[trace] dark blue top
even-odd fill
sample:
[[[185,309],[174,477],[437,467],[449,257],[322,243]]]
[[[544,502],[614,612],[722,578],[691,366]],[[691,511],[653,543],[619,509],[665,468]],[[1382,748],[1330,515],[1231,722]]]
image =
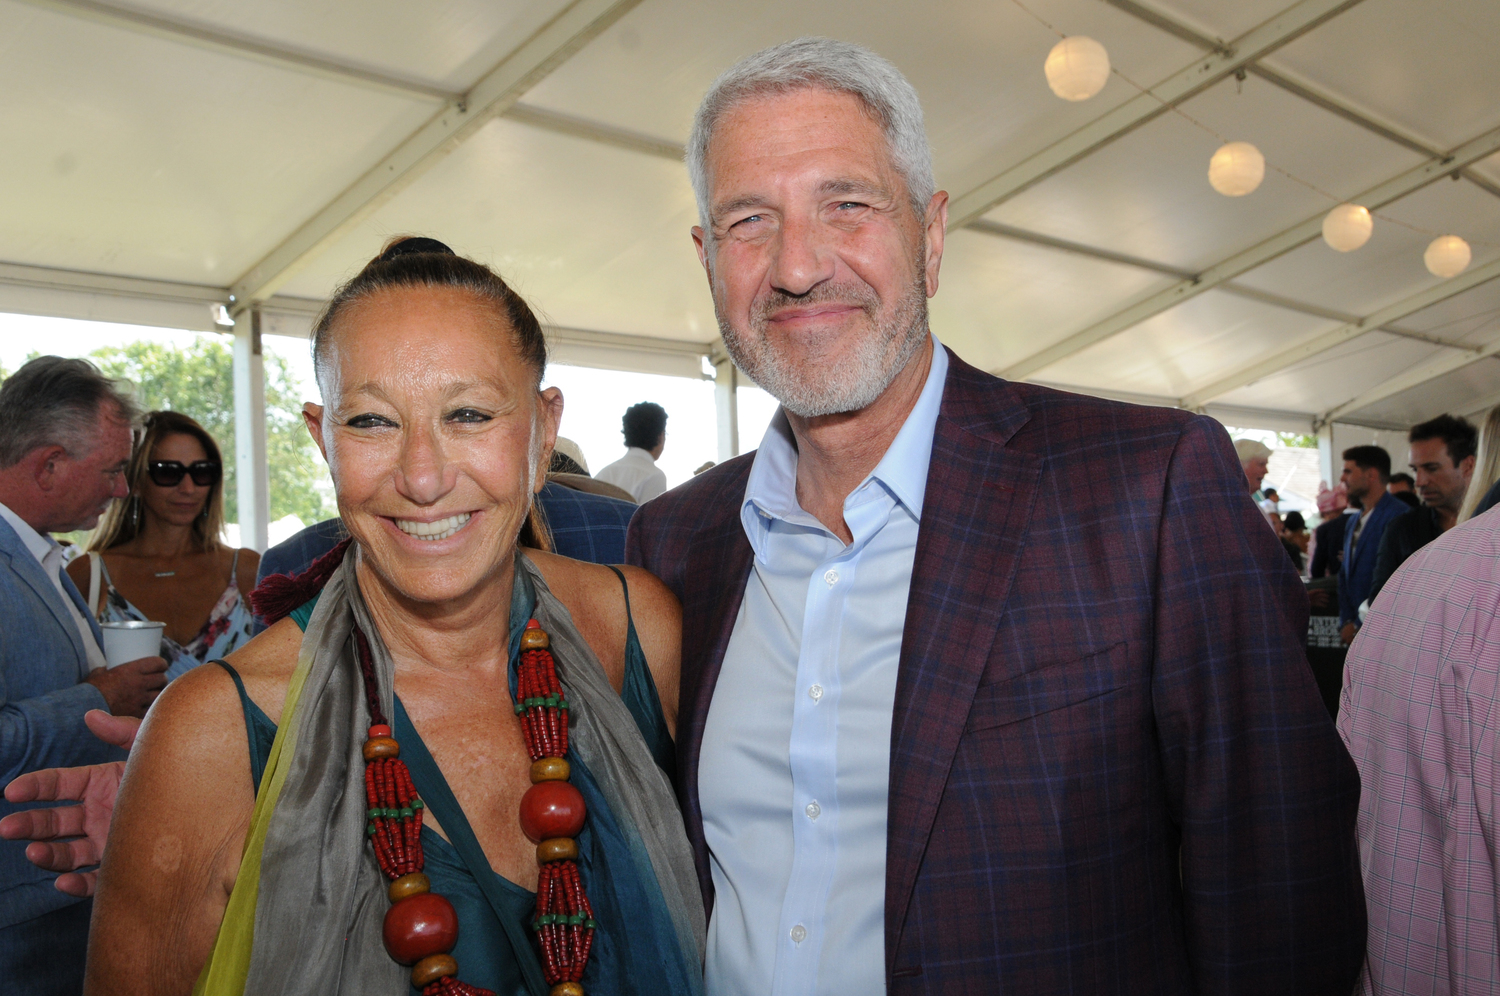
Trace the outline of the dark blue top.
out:
[[[495,873],[482,852],[467,818],[399,699],[394,699],[392,727],[418,791],[437,823],[448,833],[447,841],[426,824],[422,830],[425,866],[433,891],[451,900],[458,914],[461,934],[452,954],[459,965],[461,981],[492,990],[499,996],[543,996],[547,991],[530,926],[536,895]],[[653,918],[619,902],[619,890],[595,890],[591,882],[603,874],[615,879],[630,875],[630,863],[612,852],[631,846],[603,802],[589,772],[569,750],[573,784],[584,794],[590,818],[578,838],[581,868],[599,926],[584,983],[589,994],[688,993],[694,987],[673,977],[683,970],[649,954],[646,959],[633,958],[636,948],[622,944],[625,931]],[[626,592],[628,626],[623,697],[657,762],[671,777],[674,753],[654,684],[629,611],[628,586]],[[217,661],[232,676],[240,696],[249,738],[252,777],[258,790],[278,727],[247,695],[239,675],[225,662]],[[318,601],[316,597],[290,615],[304,629]],[[516,637],[530,615],[529,608],[512,628]]]
[[[1361,511],[1358,518],[1351,519],[1345,530],[1344,551],[1339,580],[1340,625],[1358,621],[1358,606],[1369,597],[1382,538],[1386,527],[1392,520],[1408,511],[1407,506],[1386,491],[1372,507]],[[1355,529],[1361,519],[1367,520],[1366,525],[1361,528],[1357,548],[1354,543]]]

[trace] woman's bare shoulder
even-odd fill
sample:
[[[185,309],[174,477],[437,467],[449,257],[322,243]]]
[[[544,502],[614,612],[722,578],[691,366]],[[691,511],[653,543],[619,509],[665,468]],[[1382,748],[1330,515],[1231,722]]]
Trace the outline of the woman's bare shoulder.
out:
[[[274,722],[278,722],[289,683],[297,665],[302,641],[302,631],[292,619],[281,619],[225,659],[243,680],[248,695]],[[222,673],[222,667],[213,669]],[[191,674],[204,668],[196,668]]]
[[[237,551],[238,557],[237,574],[239,579],[249,579],[250,585],[240,584],[242,590],[248,591],[253,588],[262,554],[252,549],[242,548]]]
[[[526,555],[541,573],[555,596],[565,604],[574,615],[596,606],[602,598],[617,603],[620,586],[618,578],[608,567],[588,562],[576,560],[556,554],[527,549]]]

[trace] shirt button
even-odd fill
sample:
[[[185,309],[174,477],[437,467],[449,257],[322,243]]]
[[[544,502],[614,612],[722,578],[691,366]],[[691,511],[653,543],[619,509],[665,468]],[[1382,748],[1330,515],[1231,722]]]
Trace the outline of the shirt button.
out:
[[[819,684],[814,684],[809,688],[808,693],[814,702],[819,702],[824,693],[824,688]]]
[[[794,943],[799,944],[806,939],[807,931],[803,925],[799,924],[790,929],[790,936]]]
[[[839,580],[839,575],[836,570],[830,569],[824,575],[825,582],[830,586],[835,585]]]
[[[810,820],[816,821],[821,813],[821,806],[815,801],[811,801],[805,808],[805,813]]]

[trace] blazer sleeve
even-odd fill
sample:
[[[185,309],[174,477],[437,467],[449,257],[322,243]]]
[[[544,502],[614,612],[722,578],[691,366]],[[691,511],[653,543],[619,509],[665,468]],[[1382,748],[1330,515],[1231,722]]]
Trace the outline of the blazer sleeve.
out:
[[[83,715],[91,709],[109,709],[102,694],[93,684],[81,683],[29,698],[11,699],[7,671],[25,649],[5,645],[4,637],[0,637],[0,648],[5,666],[0,668],[0,788],[21,774],[43,768],[76,766],[123,759],[123,752],[97,739],[84,724]]]
[[[1244,491],[1243,476],[1224,429],[1200,416],[1187,424],[1170,458],[1163,499],[1154,620],[1153,704],[1169,804],[1181,834],[1181,870],[1186,938],[1200,993],[1348,993],[1356,982],[1364,955],[1365,913],[1354,831],[1359,791],[1357,772],[1322,704],[1302,647],[1307,620],[1307,596],[1284,554]]]

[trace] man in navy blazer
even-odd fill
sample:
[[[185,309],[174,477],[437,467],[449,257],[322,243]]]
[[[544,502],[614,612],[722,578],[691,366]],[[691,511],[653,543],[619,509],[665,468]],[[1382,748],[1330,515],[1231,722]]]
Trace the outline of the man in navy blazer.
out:
[[[124,472],[131,450],[133,403],[86,361],[43,357],[30,361],[0,387],[0,785],[35,769],[81,765],[123,758],[124,753],[99,741],[84,724],[84,713],[97,708],[140,717],[163,684],[166,662],[157,656],[105,669],[99,628],[62,566],[59,546],[47,534],[92,528],[109,502],[127,494]],[[91,904],[55,889],[52,874],[27,862],[25,841],[5,840],[0,849],[0,989],[29,994],[77,994],[81,989]],[[39,805],[0,802],[0,816]]]
[[[1345,450],[1342,455],[1344,465],[1341,479],[1347,487],[1350,499],[1362,502],[1362,510],[1346,524],[1344,535],[1344,552],[1339,571],[1339,601],[1341,636],[1346,646],[1352,643],[1360,624],[1358,607],[1370,597],[1382,537],[1387,525],[1397,517],[1409,511],[1408,507],[1387,491],[1391,465],[1389,453],[1379,446],[1363,445]]]
[[[948,195],[934,189],[917,95],[889,63],[853,45],[807,38],[750,57],[717,80],[700,108],[687,151],[702,223],[692,231],[734,361],[783,405],[757,452],[726,462],[642,507],[631,524],[628,558],[661,576],[684,603],[678,790],[710,917],[706,971],[710,995],[862,993],[1349,993],[1362,963],[1365,921],[1354,836],[1358,777],[1330,722],[1301,649],[1308,600],[1250,497],[1228,436],[1215,421],[1183,411],[1129,406],[1001,380],[968,365],[929,335],[925,299],[937,291]]]

